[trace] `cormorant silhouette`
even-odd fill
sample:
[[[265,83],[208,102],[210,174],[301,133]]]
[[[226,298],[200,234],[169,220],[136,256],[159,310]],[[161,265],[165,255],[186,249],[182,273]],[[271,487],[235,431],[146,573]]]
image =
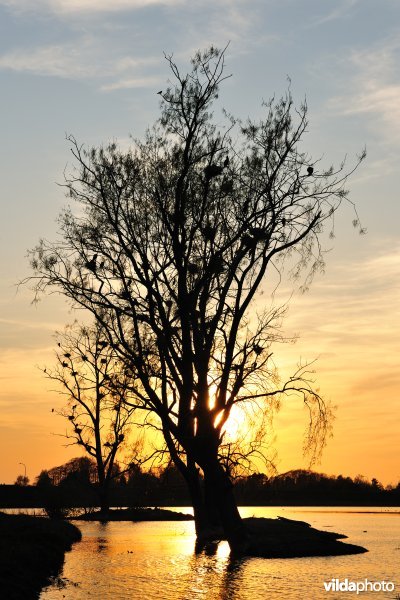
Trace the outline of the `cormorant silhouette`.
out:
[[[216,228],[211,225],[210,223],[206,223],[206,225],[204,225],[203,230],[204,235],[207,240],[212,240],[214,237],[216,232]]]
[[[311,176],[313,174],[314,170],[312,166],[309,166],[307,169],[308,176],[309,175]]]
[[[199,266],[195,263],[189,263],[188,266],[188,272],[193,275],[199,272]]]
[[[257,240],[249,235],[245,234],[242,238],[242,242],[244,245],[245,246],[249,248],[255,247],[257,243]]]
[[[95,274],[96,270],[96,263],[98,255],[96,254],[94,254],[91,260],[86,262],[85,265],[86,268],[94,272]]]
[[[205,166],[204,172],[206,179],[209,180],[214,177],[221,175],[223,171],[223,167],[213,164],[211,164],[206,167]]]
[[[221,187],[221,192],[225,193],[229,193],[233,191],[233,181],[230,179],[222,182]]]
[[[260,240],[265,240],[268,238],[268,234],[266,230],[264,228],[258,227],[251,227],[249,228],[249,232],[253,237],[253,238],[259,241]]]

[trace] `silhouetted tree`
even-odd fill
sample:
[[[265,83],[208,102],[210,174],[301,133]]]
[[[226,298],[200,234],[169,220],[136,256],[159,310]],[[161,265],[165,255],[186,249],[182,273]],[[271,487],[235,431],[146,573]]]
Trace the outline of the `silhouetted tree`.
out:
[[[50,488],[53,484],[52,480],[49,474],[48,470],[42,470],[36,478],[35,481],[35,485],[39,487],[46,488]]]
[[[109,507],[109,490],[110,482],[121,473],[116,461],[121,449],[126,447],[126,441],[132,414],[134,409],[126,402],[129,397],[127,376],[114,350],[106,339],[103,327],[96,323],[93,327],[75,325],[67,328],[63,334],[58,335],[57,365],[53,370],[46,367],[43,371],[48,378],[60,384],[60,392],[67,400],[66,406],[54,412],[66,419],[69,427],[65,437],[84,449],[87,454],[93,458],[99,487],[101,510],[106,511]],[[71,466],[69,474],[83,473],[82,464],[75,468]],[[91,462],[86,461],[84,464],[89,482]]]
[[[69,460],[61,465],[53,467],[48,470],[41,472],[38,477],[38,482],[43,478],[45,482],[48,478],[53,486],[60,486],[63,482],[72,478],[79,479],[80,481],[84,481],[89,485],[98,483],[98,474],[95,460],[86,456],[80,456]]]
[[[70,137],[77,170],[65,180],[70,197],[80,208],[76,215],[68,208],[60,218],[62,242],[51,243],[43,240],[33,252],[32,261],[36,279],[36,293],[53,290],[61,291],[76,306],[87,308],[104,327],[107,342],[113,346],[135,382],[130,389],[135,404],[156,413],[171,458],[188,482],[199,536],[209,525],[207,505],[212,505],[232,549],[239,552],[246,547],[246,534],[235,502],[230,479],[218,455],[226,423],[235,404],[258,402],[264,412],[269,410],[277,398],[297,392],[304,401],[310,413],[309,446],[324,439],[328,423],[326,407],[310,382],[306,364],[286,382],[279,382],[272,359],[271,343],[283,340],[279,327],[283,314],[281,309],[256,310],[254,301],[267,274],[281,270],[285,261],[290,260],[296,274],[307,267],[306,285],[322,263],[320,232],[347,196],[345,167],[325,169],[298,148],[307,127],[306,106],[294,109],[290,93],[278,101],[264,102],[265,116],[261,121],[243,123],[227,115],[226,126],[213,124],[211,108],[222,82],[228,77],[224,71],[225,52],[212,48],[193,57],[191,72],[183,76],[171,57],[166,57],[175,80],[161,95],[161,119],[130,151],[120,151],[115,144],[86,150]],[[198,470],[202,471],[209,498],[205,503]]]
[[[14,483],[14,485],[21,486],[28,486],[29,482],[29,477],[28,477],[24,475],[18,475]]]

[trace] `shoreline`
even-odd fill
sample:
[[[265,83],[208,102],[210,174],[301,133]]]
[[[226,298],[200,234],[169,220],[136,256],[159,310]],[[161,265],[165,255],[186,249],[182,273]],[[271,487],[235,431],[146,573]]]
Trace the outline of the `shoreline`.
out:
[[[0,587],[2,596],[8,600],[36,600],[44,586],[49,583],[51,577],[57,576],[63,565],[66,551],[71,550],[73,544],[81,540],[81,532],[74,524],[63,521],[53,520],[44,517],[25,515],[12,515],[0,512]]]

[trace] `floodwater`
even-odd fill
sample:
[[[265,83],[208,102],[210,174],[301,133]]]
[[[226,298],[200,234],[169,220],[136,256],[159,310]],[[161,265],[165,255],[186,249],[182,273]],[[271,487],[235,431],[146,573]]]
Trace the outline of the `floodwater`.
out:
[[[266,559],[252,558],[230,561],[227,543],[221,542],[215,555],[194,555],[194,522],[112,522],[105,524],[94,522],[77,522],[84,536],[66,556],[63,571],[57,579],[41,593],[40,600],[154,600],[254,600],[263,599],[306,600],[358,598],[400,599],[400,508],[286,507],[245,507],[240,510],[243,517],[252,516],[275,517],[279,515],[308,522],[315,527],[347,534],[349,542],[368,547],[369,553],[346,556],[285,559]],[[325,591],[324,583],[329,584],[333,579],[366,584],[375,585],[375,591],[355,592],[347,591]],[[382,580],[390,591],[380,591]],[[183,513],[191,510],[179,508]]]

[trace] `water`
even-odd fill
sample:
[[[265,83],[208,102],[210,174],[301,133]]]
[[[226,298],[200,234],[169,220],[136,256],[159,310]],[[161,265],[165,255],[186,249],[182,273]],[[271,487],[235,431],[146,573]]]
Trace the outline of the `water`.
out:
[[[41,600],[91,600],[211,600],[306,599],[383,598],[400,599],[400,516],[398,508],[388,509],[372,508],[246,507],[241,509],[242,516],[286,517],[306,521],[318,528],[348,534],[348,541],[368,548],[370,552],[360,555],[290,559],[265,559],[251,558],[230,562],[227,542],[222,542],[214,556],[194,555],[194,522],[113,522],[102,524],[96,522],[78,523],[83,535],[82,542],[75,544],[71,552],[67,553],[64,568],[60,578],[42,591]],[[364,592],[359,595],[349,592],[325,592],[323,581],[328,583],[333,578],[375,582],[390,581],[396,585],[393,592]]]

